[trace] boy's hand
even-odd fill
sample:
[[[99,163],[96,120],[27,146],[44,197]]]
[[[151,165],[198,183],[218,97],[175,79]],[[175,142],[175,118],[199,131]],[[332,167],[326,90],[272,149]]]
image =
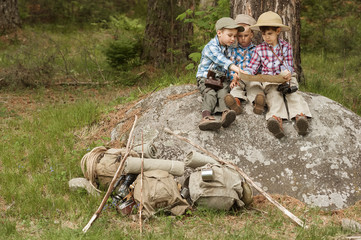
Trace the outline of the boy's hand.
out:
[[[231,70],[237,73],[237,74],[241,71],[242,71],[240,67],[236,66],[235,64],[231,64],[229,68]]]
[[[291,74],[288,70],[284,70],[286,71],[283,71],[280,73],[286,81],[290,81],[291,79]]]
[[[230,85],[231,90],[232,89],[237,86],[240,86],[240,83],[237,81],[239,80],[233,79]]]
[[[238,73],[232,73],[231,75],[234,81],[235,79],[236,81],[240,80],[239,75]]]

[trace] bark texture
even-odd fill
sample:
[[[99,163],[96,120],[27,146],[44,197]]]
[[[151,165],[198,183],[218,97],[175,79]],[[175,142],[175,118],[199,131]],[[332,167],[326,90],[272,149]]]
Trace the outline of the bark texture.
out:
[[[148,0],[148,6],[147,21],[143,46],[143,57],[148,60],[152,61],[154,66],[158,66],[167,63],[174,63],[178,59],[187,57],[189,53],[189,44],[187,40],[188,37],[192,36],[193,29],[191,24],[184,24],[183,22],[176,20],[177,16],[185,11],[186,9],[194,7],[194,0],[166,0],[162,1],[154,0]]]
[[[247,14],[253,17],[257,20],[260,15],[265,12],[270,11],[275,12],[280,15],[282,19],[284,24],[291,27],[291,30],[282,34],[282,37],[287,41],[292,44],[293,49],[294,65],[295,70],[298,75],[299,79],[303,77],[302,69],[301,65],[300,46],[300,32],[301,28],[300,17],[300,0],[275,0],[271,1],[261,0],[230,0],[231,10],[231,17],[234,17],[238,14]],[[261,35],[256,33],[256,43],[261,43]]]
[[[0,0],[0,35],[2,35],[13,32],[14,31],[19,27],[20,27],[20,19],[18,11],[18,1],[16,0]]]

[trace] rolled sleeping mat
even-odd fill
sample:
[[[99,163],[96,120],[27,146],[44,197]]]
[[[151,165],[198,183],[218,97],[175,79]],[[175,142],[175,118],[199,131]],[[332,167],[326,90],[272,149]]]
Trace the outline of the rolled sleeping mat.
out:
[[[174,176],[183,176],[184,174],[184,163],[180,161],[177,161],[160,159],[144,158],[144,162],[143,171],[157,170],[162,170],[166,171]],[[128,157],[125,163],[124,171],[126,174],[130,173],[134,174],[138,174],[141,173],[141,163],[142,159],[141,158],[133,157]]]
[[[186,166],[188,167],[195,168],[203,166],[209,163],[213,164],[218,163],[217,161],[210,157],[199,153],[195,151],[190,151],[186,156],[185,160],[184,161]]]
[[[148,143],[144,144],[144,157],[147,158],[157,158],[158,154],[157,149],[153,143]],[[141,156],[142,152],[142,146],[141,144],[136,146],[132,149],[136,152]]]

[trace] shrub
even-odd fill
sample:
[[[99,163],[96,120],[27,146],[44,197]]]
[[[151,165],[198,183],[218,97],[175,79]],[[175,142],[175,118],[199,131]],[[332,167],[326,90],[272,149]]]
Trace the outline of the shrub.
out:
[[[139,19],[131,19],[122,14],[123,15],[111,16],[110,21],[105,23],[108,28],[113,36],[114,40],[108,43],[104,51],[106,56],[107,61],[112,68],[123,71],[139,65],[141,64],[140,58],[142,37],[144,30],[144,26]]]
[[[139,56],[140,52],[140,44],[136,39],[128,38],[123,38],[109,43],[109,46],[106,48],[105,53],[108,62],[110,66],[116,69],[121,70],[125,70],[130,67],[140,64]]]

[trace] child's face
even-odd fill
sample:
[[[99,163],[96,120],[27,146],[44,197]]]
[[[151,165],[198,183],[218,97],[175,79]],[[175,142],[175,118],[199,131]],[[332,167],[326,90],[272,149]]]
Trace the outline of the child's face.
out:
[[[278,27],[276,31],[272,30],[267,30],[263,32],[262,33],[262,37],[265,42],[270,45],[274,47],[278,44],[278,35],[279,35],[281,31],[280,27],[279,29]]]
[[[228,46],[232,45],[235,41],[237,34],[238,30],[236,29],[220,29],[222,30],[218,30],[217,33],[218,39],[220,43],[220,45],[224,46]]]
[[[253,33],[249,27],[248,25],[243,25],[245,29],[243,32],[238,32],[237,36],[237,40],[239,44],[243,47],[248,47],[250,44],[254,35],[253,34]]]

